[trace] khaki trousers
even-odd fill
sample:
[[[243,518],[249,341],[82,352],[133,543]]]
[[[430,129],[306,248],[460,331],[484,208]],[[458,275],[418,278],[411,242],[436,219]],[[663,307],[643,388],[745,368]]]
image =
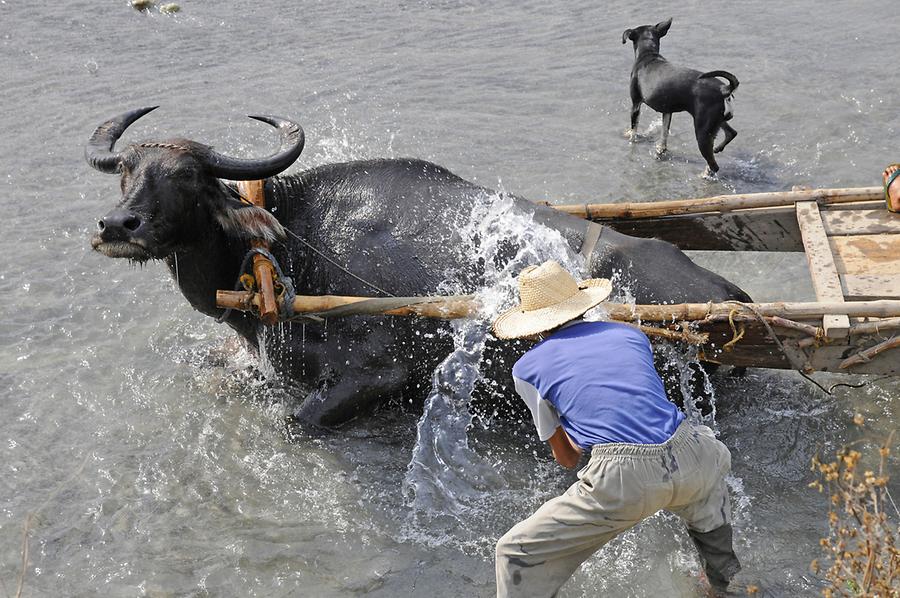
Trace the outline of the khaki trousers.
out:
[[[514,526],[496,544],[497,597],[518,596],[552,597],[585,560],[615,536],[662,509],[674,512],[685,520],[711,576],[727,582],[740,567],[731,547],[730,500],[724,477],[730,469],[730,453],[708,427],[683,422],[671,438],[660,445],[607,444],[594,446],[589,463],[578,473],[578,480],[564,494],[545,503],[530,517]]]

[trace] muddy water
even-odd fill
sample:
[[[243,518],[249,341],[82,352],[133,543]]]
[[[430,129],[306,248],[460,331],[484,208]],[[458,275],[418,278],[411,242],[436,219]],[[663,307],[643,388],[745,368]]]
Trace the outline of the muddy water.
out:
[[[0,57],[3,70],[0,163],[6,210],[0,224],[2,312],[0,365],[0,594],[16,595],[27,524],[26,596],[407,596],[489,596],[493,591],[492,544],[505,530],[573,480],[554,465],[526,421],[470,414],[460,392],[477,372],[478,330],[456,328],[458,360],[443,364],[462,381],[450,394],[432,393],[430,410],[380,413],[323,437],[284,422],[297,389],[272,377],[265,362],[243,352],[226,330],[188,308],[159,263],[136,268],[92,254],[86,241],[97,220],[115,201],[117,181],[87,168],[81,155],[84,142],[100,121],[134,106],[161,104],[127,136],[134,140],[185,135],[234,154],[261,155],[271,150],[272,134],[243,115],[265,112],[293,117],[305,126],[309,144],[295,169],[366,156],[426,157],[486,186],[560,203],[665,198],[786,189],[797,183],[831,187],[875,185],[883,164],[897,160],[897,76],[885,65],[896,63],[894,8],[887,1],[823,6],[819,3],[668,4],[426,1],[349,3],[183,2],[179,15],[138,14],[126,2],[66,4],[0,2]],[[813,596],[821,584],[807,569],[826,526],[823,498],[807,489],[809,457],[861,436],[878,437],[897,427],[899,384],[892,380],[820,376],[823,386],[849,381],[827,396],[793,373],[752,370],[744,379],[714,377],[717,430],[733,452],[737,547],[746,569],[739,578],[769,596]],[[741,78],[733,124],[740,134],[720,158],[720,180],[705,181],[687,115],[674,116],[667,161],[653,159],[651,142],[625,143],[631,50],[619,42],[623,29],[673,16],[674,24],[661,49],[669,59],[701,69],[728,69]],[[618,539],[595,556],[562,591],[565,596],[695,596],[698,562],[678,521],[660,514]],[[759,300],[809,297],[810,285],[799,256],[697,254],[696,260],[736,281]],[[659,132],[659,119],[646,109],[640,129],[651,137]],[[448,469],[429,478],[419,464],[444,458]],[[448,443],[423,450],[429,428]],[[869,420],[863,431],[848,422],[857,411]],[[454,426],[439,426],[442,404]]]

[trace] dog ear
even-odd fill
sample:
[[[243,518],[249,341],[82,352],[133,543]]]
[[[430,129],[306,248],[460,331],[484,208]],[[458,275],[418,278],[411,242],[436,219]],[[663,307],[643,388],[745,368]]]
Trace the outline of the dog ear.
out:
[[[633,39],[633,35],[634,31],[633,29],[626,29],[623,34],[622,38],[622,42],[623,44],[627,43],[628,38],[629,39]]]
[[[672,18],[670,18],[665,21],[658,23],[655,27],[659,37],[665,36],[669,29],[672,23]]]

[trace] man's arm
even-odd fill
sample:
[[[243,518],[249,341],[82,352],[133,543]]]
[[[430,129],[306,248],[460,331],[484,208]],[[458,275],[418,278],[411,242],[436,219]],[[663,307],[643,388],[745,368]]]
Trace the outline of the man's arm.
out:
[[[573,443],[560,424],[559,418],[552,404],[542,398],[538,390],[531,384],[514,375],[513,378],[516,390],[531,411],[540,440],[545,440],[549,443],[554,457],[559,464],[568,469],[572,469],[578,464],[582,452],[580,448]]]
[[[562,466],[568,469],[574,469],[579,461],[582,453],[582,449],[573,443],[562,427],[560,425],[548,440],[552,453],[556,461]]]

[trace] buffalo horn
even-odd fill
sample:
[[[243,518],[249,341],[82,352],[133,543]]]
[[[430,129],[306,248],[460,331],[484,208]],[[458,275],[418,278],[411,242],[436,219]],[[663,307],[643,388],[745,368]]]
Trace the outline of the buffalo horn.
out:
[[[119,153],[113,151],[116,142],[126,129],[134,122],[157,107],[153,106],[132,110],[110,120],[97,127],[85,148],[85,158],[92,167],[102,172],[110,174],[118,173],[120,168]]]
[[[203,158],[216,177],[231,180],[254,180],[267,178],[285,170],[298,158],[304,146],[305,139],[304,132],[300,125],[286,119],[272,116],[251,116],[249,117],[271,125],[277,128],[280,136],[280,147],[287,149],[282,149],[267,158],[259,159],[242,159],[225,156],[210,149]]]

